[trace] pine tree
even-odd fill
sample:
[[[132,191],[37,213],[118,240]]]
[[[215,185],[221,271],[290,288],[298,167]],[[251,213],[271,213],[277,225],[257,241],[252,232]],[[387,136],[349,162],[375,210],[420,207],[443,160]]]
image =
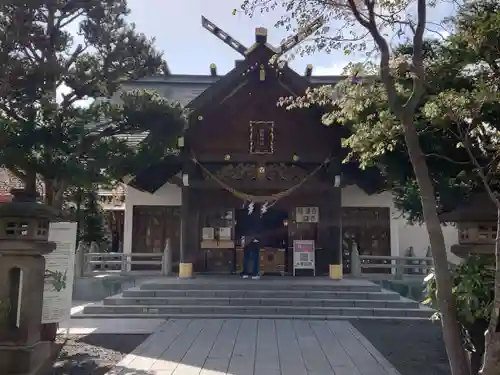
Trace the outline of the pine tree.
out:
[[[83,241],[87,246],[94,242],[102,249],[109,249],[110,238],[106,230],[106,224],[103,210],[99,202],[99,196],[95,190],[89,190],[84,199],[84,203],[82,211],[82,220],[80,224],[80,241]]]
[[[186,123],[185,113],[179,104],[172,104],[153,92],[143,91],[121,92],[120,87],[124,81],[136,80],[146,76],[170,74],[161,52],[155,49],[153,40],[138,32],[126,19],[130,11],[125,0],[89,0],[85,1],[67,0],[46,0],[15,3],[9,1],[0,3],[0,131],[0,167],[5,167],[21,180],[28,191],[35,193],[37,180],[44,182],[44,202],[56,208],[63,207],[65,194],[73,187],[88,186],[95,183],[105,184],[129,174],[133,175],[137,166],[162,157],[176,146],[177,137]],[[138,149],[127,143],[127,135],[145,132],[151,135],[148,144]],[[78,39],[74,34],[75,25],[78,32]],[[160,138],[151,134],[161,133]]]

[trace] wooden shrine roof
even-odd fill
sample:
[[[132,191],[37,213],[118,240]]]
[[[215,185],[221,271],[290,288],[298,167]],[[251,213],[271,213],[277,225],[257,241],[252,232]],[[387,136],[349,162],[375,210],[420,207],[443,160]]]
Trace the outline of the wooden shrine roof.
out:
[[[497,211],[495,206],[486,193],[475,193],[467,201],[451,211],[440,214],[440,220],[444,222],[497,222]]]
[[[255,33],[255,43],[248,49],[206,18],[202,16],[202,26],[236,51],[242,55],[243,59],[235,61],[234,68],[225,75],[218,75],[214,64],[209,66],[210,75],[176,75],[172,74],[161,76],[144,78],[136,81],[124,83],[123,89],[153,89],[168,100],[177,101],[194,112],[215,104],[237,91],[239,86],[244,85],[249,73],[253,68],[269,60],[278,53],[282,54],[287,52],[302,40],[323,25],[322,19],[315,20],[308,30],[303,30],[283,43],[278,47],[271,46],[267,41],[267,30],[263,28],[256,28]],[[153,192],[181,171],[181,159],[177,156],[171,156],[152,164],[141,171],[128,184],[141,190]],[[314,76],[312,67],[308,66],[304,75],[299,74],[287,64],[279,67],[281,73],[276,78],[280,84],[296,95],[303,95],[307,88],[325,85],[334,85],[347,77],[343,76]],[[368,193],[373,193],[381,190],[383,183],[380,173],[377,169],[360,171],[358,166],[351,164],[342,166],[342,173]],[[193,119],[199,117],[192,114]],[[319,107],[318,115],[322,114]]]

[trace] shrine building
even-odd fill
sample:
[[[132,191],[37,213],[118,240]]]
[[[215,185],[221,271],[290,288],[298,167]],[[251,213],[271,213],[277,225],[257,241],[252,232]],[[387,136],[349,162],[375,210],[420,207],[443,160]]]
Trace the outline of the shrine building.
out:
[[[207,75],[170,74],[159,77],[150,77],[124,84],[123,90],[142,89],[155,90],[169,100],[178,101],[191,111],[188,131],[180,138],[183,158],[170,156],[152,162],[126,181],[123,251],[133,253],[162,252],[169,238],[172,250],[173,263],[191,263],[195,273],[237,273],[241,266],[241,238],[251,202],[259,203],[267,209],[263,217],[266,235],[262,243],[261,258],[263,271],[267,273],[293,273],[293,244],[302,241],[313,246],[314,256],[313,273],[318,276],[328,274],[330,264],[340,265],[345,273],[349,272],[349,255],[354,242],[361,254],[386,256],[404,255],[411,246],[416,256],[425,256],[429,245],[425,226],[409,225],[394,206],[392,196],[377,168],[361,170],[356,163],[342,164],[347,151],[341,147],[341,140],[347,130],[339,126],[327,127],[321,123],[322,108],[308,108],[288,110],[276,105],[280,97],[301,96],[307,88],[336,83],[345,77],[313,75],[313,67],[308,65],[303,75],[285,65],[278,68],[268,63],[274,55],[286,53],[307,35],[299,34],[275,48],[267,42],[267,29],[256,28],[254,45],[247,48],[203,17],[202,26],[243,56],[226,75],[218,75],[216,66],[212,64]],[[457,229],[446,225],[444,232],[448,248],[458,242]],[[303,31],[310,34],[316,30],[312,29]]]

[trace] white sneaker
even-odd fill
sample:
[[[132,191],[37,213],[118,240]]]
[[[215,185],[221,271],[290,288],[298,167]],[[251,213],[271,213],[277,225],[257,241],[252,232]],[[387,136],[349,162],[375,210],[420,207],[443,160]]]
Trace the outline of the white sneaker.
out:
[[[247,275],[242,275],[241,278],[243,279],[247,279],[250,277]]]
[[[254,276],[252,276],[253,281],[254,280],[256,280],[260,279],[260,276],[258,275]]]

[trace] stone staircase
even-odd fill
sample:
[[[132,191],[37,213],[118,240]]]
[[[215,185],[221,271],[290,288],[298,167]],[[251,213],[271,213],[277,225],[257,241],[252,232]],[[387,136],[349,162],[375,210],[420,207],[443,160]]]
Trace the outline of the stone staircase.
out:
[[[86,306],[81,314],[71,318],[260,318],[335,319],[429,319],[434,311],[414,301],[402,298],[399,294],[385,290],[375,284],[365,280],[352,280],[346,279],[339,281],[315,278],[264,278],[260,280],[242,280],[235,278],[216,278],[201,277],[191,280],[180,280],[172,278],[166,278],[147,282],[138,287],[127,290],[121,294],[106,298],[100,303]]]

